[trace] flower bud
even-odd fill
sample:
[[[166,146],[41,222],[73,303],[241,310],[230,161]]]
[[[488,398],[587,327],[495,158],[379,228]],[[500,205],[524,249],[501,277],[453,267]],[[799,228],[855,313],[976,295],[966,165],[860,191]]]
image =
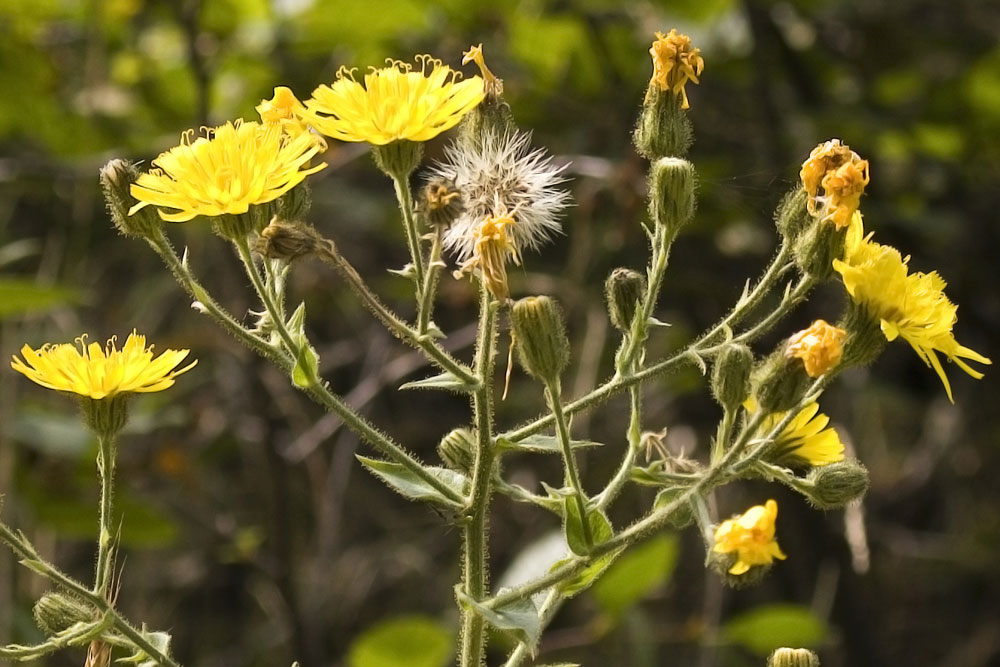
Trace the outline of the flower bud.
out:
[[[149,238],[159,232],[162,222],[153,207],[143,207],[130,217],[129,210],[139,202],[130,193],[131,185],[137,181],[139,173],[134,164],[122,159],[113,159],[100,169],[100,182],[110,217],[120,233],[127,237],[140,238]]]
[[[822,224],[813,224],[804,231],[798,238],[794,247],[794,254],[796,263],[804,273],[823,281],[828,279],[834,274],[833,263],[834,259],[841,259],[844,255],[845,230],[832,225]]]
[[[863,495],[869,487],[869,474],[866,468],[856,460],[844,460],[844,461],[816,467],[811,470],[805,482],[811,487],[807,496],[810,503],[819,509],[827,510],[840,508]]]
[[[97,611],[85,602],[75,597],[61,593],[50,592],[44,594],[35,604],[33,608],[33,614],[38,627],[48,635],[52,636],[64,631],[76,623],[93,621],[97,616]]]
[[[786,348],[786,357],[801,359],[807,374],[812,378],[816,378],[827,373],[836,367],[841,362],[843,351],[843,342],[847,335],[845,330],[833,326],[820,319],[813,322],[810,327],[795,334],[789,339]]]
[[[820,667],[819,658],[815,653],[807,649],[778,648],[774,651],[769,658],[767,663],[767,667]]]
[[[653,165],[651,171],[650,196],[649,211],[656,224],[664,226],[673,235],[693,217],[695,205],[694,191],[695,177],[693,165],[689,162],[679,158],[666,157],[657,160]]]
[[[420,192],[417,204],[417,211],[426,222],[432,226],[442,228],[450,226],[463,212],[464,206],[461,194],[453,180],[438,176],[427,182]]]
[[[399,139],[380,146],[372,146],[373,157],[378,168],[390,177],[398,179],[405,179],[414,171],[421,161],[423,150],[423,143],[403,139]]]
[[[879,318],[872,315],[864,305],[848,300],[844,315],[838,325],[848,333],[843,345],[842,363],[846,365],[857,365],[862,366],[872,363],[883,351],[887,343],[885,336],[881,329]]]
[[[464,473],[469,473],[473,468],[475,457],[474,453],[476,445],[474,432],[464,428],[457,428],[445,435],[437,446],[437,452],[444,463],[453,470]]]
[[[615,268],[608,277],[605,284],[605,293],[610,320],[619,331],[626,332],[630,331],[634,317],[641,304],[647,288],[646,278],[638,272],[625,268]]]
[[[752,391],[760,408],[766,413],[783,412],[789,410],[796,405],[812,382],[799,359],[789,358],[786,353],[787,344],[783,342],[754,370],[751,380]]]
[[[728,344],[718,355],[713,366],[711,388],[716,401],[726,409],[734,412],[750,394],[751,388],[750,379],[753,363],[753,353],[746,345],[738,344]]]
[[[255,246],[256,251],[265,257],[272,259],[279,259],[289,262],[303,256],[311,254],[317,250],[323,243],[322,237],[309,225],[297,222],[288,222],[275,215],[267,227],[262,230]]]
[[[547,296],[526,297],[515,302],[511,310],[511,323],[520,362],[527,373],[547,383],[556,381],[569,362],[569,344],[565,331],[562,315],[556,302]]]
[[[681,106],[681,99],[669,92],[650,87],[633,138],[634,144],[639,154],[651,161],[664,157],[685,155],[693,142],[693,130],[686,113]]]
[[[787,243],[794,244],[802,234],[815,220],[808,210],[808,196],[803,188],[799,187],[788,192],[779,204],[775,214],[775,221],[777,229]]]

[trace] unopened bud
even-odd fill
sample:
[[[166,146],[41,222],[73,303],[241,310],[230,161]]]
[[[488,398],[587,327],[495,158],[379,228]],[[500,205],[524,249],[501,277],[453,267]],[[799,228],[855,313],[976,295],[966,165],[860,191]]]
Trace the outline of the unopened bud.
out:
[[[546,382],[556,381],[569,362],[569,342],[566,335],[562,315],[555,301],[546,296],[526,297],[515,302],[511,310],[511,323],[520,362],[527,373]]]
[[[807,649],[778,648],[774,651],[769,658],[767,663],[767,667],[820,667],[820,662],[818,656],[813,652]]]
[[[753,365],[753,353],[746,345],[738,344],[729,344],[723,348],[716,358],[713,366],[711,387],[714,396],[719,404],[728,410],[735,411],[746,399],[750,395],[751,387],[750,378]]]
[[[464,428],[457,428],[445,435],[437,446],[437,452],[444,463],[453,470],[464,473],[469,473],[473,468],[475,457],[474,452],[476,445],[474,432]]]
[[[815,467],[811,470],[806,480],[811,487],[807,497],[811,504],[820,509],[826,510],[840,508],[863,495],[869,487],[869,474],[866,468],[856,460],[845,460],[836,463]]]
[[[777,229],[787,243],[794,244],[805,230],[815,222],[815,218],[808,212],[808,204],[809,198],[803,187],[797,187],[786,194],[778,206],[775,213],[775,221]]]
[[[655,223],[663,226],[674,234],[693,217],[695,206],[694,190],[695,184],[695,174],[693,166],[690,162],[679,158],[665,157],[656,161],[651,168],[649,212]]]
[[[149,238],[160,230],[162,223],[154,207],[145,206],[137,210],[133,215],[129,215],[130,209],[139,203],[130,193],[131,186],[138,180],[139,173],[134,164],[124,159],[113,159],[100,169],[100,182],[110,217],[120,233],[128,237],[141,238]]]
[[[812,225],[800,234],[794,247],[794,254],[796,263],[804,273],[822,281],[829,279],[834,273],[833,260],[843,258],[844,250],[845,230],[832,225],[816,223]]]
[[[651,161],[664,157],[685,155],[693,142],[693,133],[691,123],[682,107],[682,99],[669,91],[662,91],[650,85],[642,110],[638,124],[633,137],[634,144],[639,154]]]
[[[77,623],[92,621],[98,616],[95,609],[83,601],[75,597],[61,593],[50,592],[43,595],[35,604],[33,608],[33,614],[36,622],[40,629],[50,636],[55,635],[66,630]]]
[[[279,259],[289,262],[300,257],[311,254],[317,250],[323,243],[322,237],[310,226],[304,223],[290,222],[275,216],[267,227],[262,230],[254,248],[263,256],[272,259]]]
[[[422,143],[403,139],[399,139],[384,145],[372,147],[372,151],[377,167],[390,177],[398,179],[405,179],[414,171],[421,161],[423,150]]]
[[[776,350],[765,359],[754,371],[751,379],[752,391],[760,408],[766,413],[784,412],[794,407],[804,395],[811,382],[800,360],[788,357],[786,353],[787,341],[779,344]]]
[[[626,332],[630,330],[634,317],[642,302],[647,288],[646,278],[638,272],[625,268],[616,268],[609,276],[605,284],[605,293],[609,315],[612,323],[619,331]]]
[[[441,177],[435,177],[426,183],[419,195],[417,206],[417,210],[427,223],[435,227],[448,227],[462,214],[464,207],[460,191],[452,180]]]

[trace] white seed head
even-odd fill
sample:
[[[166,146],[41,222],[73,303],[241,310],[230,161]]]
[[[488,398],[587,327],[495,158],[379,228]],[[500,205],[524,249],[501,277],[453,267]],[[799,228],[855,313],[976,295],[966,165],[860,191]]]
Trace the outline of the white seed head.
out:
[[[445,248],[456,255],[460,262],[473,257],[476,228],[485,218],[508,215],[516,222],[508,230],[515,255],[527,248],[534,249],[561,231],[558,216],[570,203],[570,193],[557,187],[567,180],[561,175],[566,166],[555,166],[544,149],[530,149],[531,134],[514,131],[487,130],[475,139],[465,138],[452,143],[445,151],[445,161],[433,167],[431,177],[444,177],[455,183],[464,200],[464,213],[449,227],[444,236]]]

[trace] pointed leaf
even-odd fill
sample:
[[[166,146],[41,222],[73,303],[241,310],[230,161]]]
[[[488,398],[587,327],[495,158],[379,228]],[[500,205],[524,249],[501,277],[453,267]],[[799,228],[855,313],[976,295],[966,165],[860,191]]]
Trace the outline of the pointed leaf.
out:
[[[512,602],[502,606],[492,607],[487,607],[469,597],[459,589],[456,589],[460,604],[477,612],[492,626],[499,630],[509,632],[521,642],[527,645],[533,655],[541,631],[541,622],[536,607],[530,598]]]
[[[411,499],[431,501],[455,509],[460,508],[459,504],[450,499],[412,471],[400,464],[392,462],[368,458],[360,455],[356,457],[369,471],[403,496]],[[424,470],[436,477],[459,495],[464,495],[468,484],[467,478],[460,473],[444,468],[424,466]]]
[[[622,549],[618,549],[595,560],[577,575],[560,583],[557,587],[564,597],[571,597],[590,587],[614,561],[617,556],[621,553]],[[552,570],[569,561],[569,558],[557,562],[552,566]]]
[[[398,389],[441,389],[463,393],[470,393],[474,391],[476,387],[464,381],[455,375],[449,372],[445,372],[438,375],[432,376],[421,380],[404,383]]]
[[[300,337],[301,342],[299,347],[298,356],[292,374],[292,381],[295,386],[302,388],[309,388],[318,377],[318,371],[319,359],[318,355],[315,351],[308,343],[304,342],[304,337]]]
[[[501,452],[520,451],[536,453],[544,453],[561,454],[561,446],[558,438],[554,436],[536,434],[515,442],[502,437],[497,440],[496,446]],[[586,440],[572,440],[570,443],[571,449],[582,449],[603,446],[603,443]]]
[[[401,269],[388,269],[389,273],[413,280],[415,280],[416,272],[414,265],[412,263],[408,263]]]
[[[567,543],[573,553],[579,555],[587,555],[590,550],[586,537],[583,520],[580,513],[580,505],[574,495],[564,497],[564,506],[565,528]],[[608,540],[613,534],[611,525],[604,513],[599,508],[587,509],[587,524],[591,539],[591,545],[598,544]]]
[[[815,647],[823,642],[829,633],[829,629],[824,621],[806,607],[792,604],[776,604],[759,606],[736,616],[727,622],[722,629],[722,636],[729,641],[744,646],[759,656],[766,656],[776,649],[787,646],[806,648]]]
[[[652,316],[647,319],[647,323],[649,326],[662,327],[671,327],[672,324],[664,322]]]

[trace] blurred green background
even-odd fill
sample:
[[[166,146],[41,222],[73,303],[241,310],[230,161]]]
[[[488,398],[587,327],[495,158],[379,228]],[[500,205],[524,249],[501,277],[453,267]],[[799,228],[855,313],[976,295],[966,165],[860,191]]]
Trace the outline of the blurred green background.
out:
[[[279,665],[449,665],[459,534],[427,507],[410,505],[365,473],[353,458],[367,449],[281,377],[198,315],[146,245],[117,236],[103,209],[96,172],[111,157],[148,160],[176,143],[181,131],[245,116],[279,84],[305,98],[342,65],[364,67],[427,52],[456,67],[468,45],[481,42],[519,123],[568,167],[574,200],[561,237],[512,273],[513,294],[553,294],[567,310],[576,363],[565,392],[578,396],[609,373],[616,340],[604,312],[600,287],[612,267],[644,265],[645,164],[631,149],[630,135],[650,72],[648,47],[656,30],[688,32],[707,62],[701,85],[688,87],[696,138],[690,157],[700,172],[698,217],[676,243],[657,317],[674,325],[656,336],[654,353],[669,352],[724,314],[775,249],[772,212],[813,145],[838,136],[871,162],[872,182],[862,203],[868,228],[909,255],[913,270],[940,270],[959,309],[958,341],[994,358],[1000,310],[995,277],[1000,192],[1000,3],[977,0],[787,1],[746,0],[421,2],[414,0],[4,0],[0,15],[0,351],[7,358],[25,344],[127,335],[135,326],[160,347],[190,347],[200,365],[169,391],[137,398],[121,451],[118,503],[124,515],[121,608],[133,618],[173,633],[176,657],[191,667]],[[716,499],[722,518],[773,496],[779,500],[778,539],[788,556],[758,588],[725,591],[702,567],[703,549],[694,530],[658,538],[609,575],[609,582],[567,603],[542,643],[537,664],[756,666],[772,641],[814,645],[827,667],[881,665],[986,666],[1000,662],[1000,494],[996,372],[977,382],[948,365],[957,404],[950,405],[937,378],[903,343],[895,343],[872,368],[848,372],[824,398],[823,407],[872,472],[872,488],[861,507],[822,514],[776,486],[727,487]],[[42,553],[89,581],[96,520],[95,445],[79,427],[72,403],[4,370],[0,374],[0,490],[5,521],[26,530]],[[327,269],[308,262],[293,268],[292,299],[306,299],[326,378],[362,412],[428,461],[440,436],[468,419],[462,399],[424,392],[396,393],[395,386],[427,374],[420,358],[383,332]],[[314,184],[313,222],[330,236],[390,303],[408,314],[407,285],[384,269],[401,267],[406,253],[389,186],[360,146],[335,145]],[[700,374],[687,372],[648,387],[646,429],[670,428],[670,447],[703,457],[718,414]],[[168,230],[220,301],[240,315],[255,304],[231,251],[200,222]],[[556,525],[552,517],[498,498],[490,537],[495,585],[528,544],[541,548]],[[0,553],[0,642],[38,640],[29,609],[45,585]],[[610,443],[585,459],[585,485],[601,485],[621,448],[626,412],[620,400],[575,420],[574,435]],[[436,317],[460,356],[469,357],[476,297],[468,284],[445,277]],[[831,283],[758,350],[817,318],[836,319],[844,290]],[[510,398],[498,411],[500,429],[539,412],[541,389],[516,372]],[[524,457],[510,460],[505,473],[526,486],[558,477],[555,461]],[[651,494],[625,494],[611,519],[621,526],[649,506]],[[71,652],[44,664],[79,665],[84,655]],[[446,137],[428,145],[428,160],[440,156]],[[507,645],[497,637],[494,664]]]

